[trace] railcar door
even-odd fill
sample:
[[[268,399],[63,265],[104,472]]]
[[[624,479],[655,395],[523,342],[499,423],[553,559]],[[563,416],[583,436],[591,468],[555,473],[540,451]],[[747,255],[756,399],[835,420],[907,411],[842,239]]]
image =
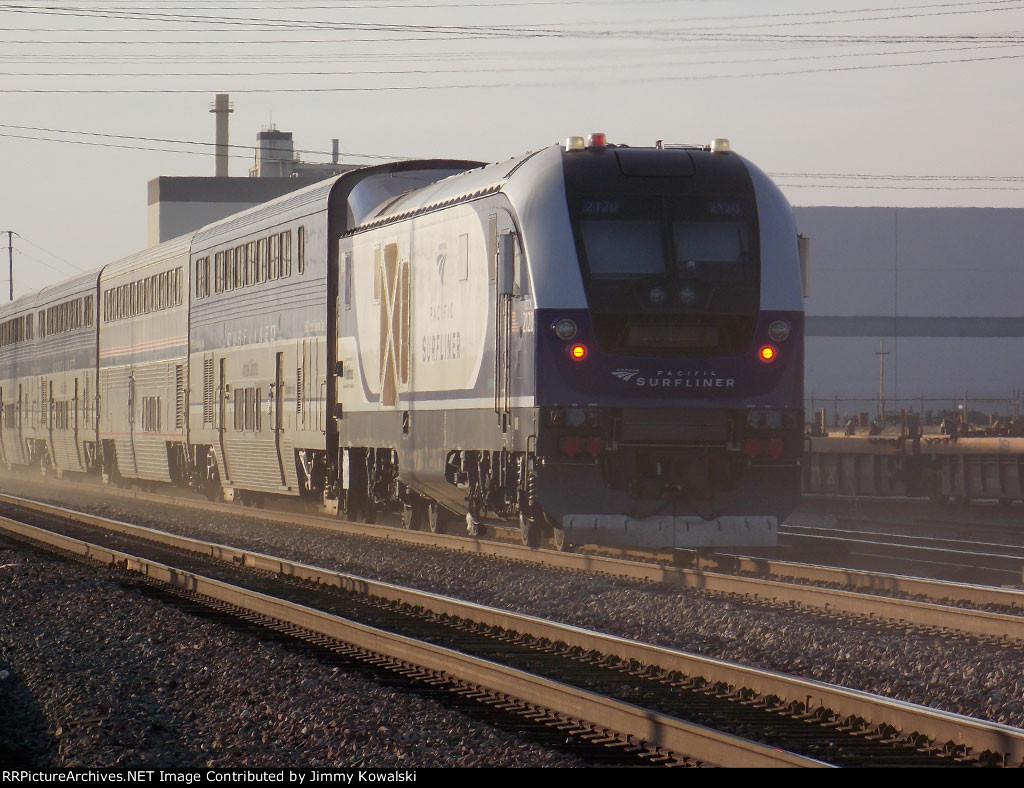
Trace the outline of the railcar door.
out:
[[[4,431],[9,428],[5,414],[5,406],[2,387],[0,387],[0,458],[5,464],[9,464],[7,457],[7,451],[4,438]]]
[[[275,376],[272,401],[273,412],[272,419],[275,445],[282,485],[287,486],[287,481],[285,473],[284,458],[282,452],[281,438],[284,425],[283,420],[284,388],[284,353],[276,353]]]
[[[130,464],[124,467],[130,472],[132,477],[136,477],[138,473],[136,456],[135,437],[136,405],[136,385],[135,381],[134,370],[129,372],[128,380],[127,399],[127,420],[129,457],[125,458]],[[121,473],[124,475],[124,468]],[[120,467],[120,458],[118,458]]]
[[[79,380],[76,376],[75,381],[73,407],[73,411],[71,415],[73,434],[73,438],[78,465],[78,469],[84,469],[85,465],[82,454],[82,448],[79,439],[79,415],[80,402],[79,389]]]
[[[222,357],[219,360],[219,385],[217,391],[217,427],[219,447],[224,469],[225,481],[230,481],[230,475],[227,455],[225,449],[225,433],[227,417],[227,392],[226,369],[226,359]]]

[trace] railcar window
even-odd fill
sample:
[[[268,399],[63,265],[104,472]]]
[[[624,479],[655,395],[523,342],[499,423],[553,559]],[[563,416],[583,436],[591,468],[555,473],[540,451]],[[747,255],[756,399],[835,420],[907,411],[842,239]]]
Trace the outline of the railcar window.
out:
[[[256,245],[249,242],[246,246],[246,284],[254,284],[259,281],[259,261],[252,252]]]
[[[201,258],[196,260],[195,267],[195,295],[197,299],[203,298],[203,259]]]
[[[214,287],[216,293],[220,293],[225,289],[224,280],[224,265],[223,252],[216,252],[214,258],[215,278]]]
[[[282,278],[291,276],[291,262],[292,258],[291,239],[291,231],[286,231],[280,234],[281,254],[280,274]]]
[[[305,267],[305,230],[304,226],[299,226],[297,232],[297,268],[300,275],[304,273]]]
[[[260,282],[265,281],[269,278],[268,265],[268,238],[260,238],[257,243],[259,259],[260,275]]]
[[[235,247],[235,283],[236,288],[241,288],[251,283],[247,278],[247,274],[246,247],[242,245]]]
[[[225,260],[225,290],[230,291],[236,287],[235,277],[234,254],[234,249],[228,249],[224,252]]]
[[[94,320],[94,298],[91,294],[85,297],[84,304],[84,325],[87,327],[92,327]],[[30,323],[30,332],[31,330],[31,321]]]
[[[665,258],[659,222],[644,220],[605,220],[581,219],[580,224],[590,275],[596,278],[649,276],[663,274],[665,270]]]
[[[245,389],[235,389],[234,394],[234,429],[241,432],[244,428],[244,413],[245,393]]]
[[[268,277],[271,281],[277,279],[279,274],[279,236],[275,234],[269,237],[269,252]]]
[[[254,421],[254,408],[255,390],[252,388],[245,388],[244,431],[253,431],[255,426]]]

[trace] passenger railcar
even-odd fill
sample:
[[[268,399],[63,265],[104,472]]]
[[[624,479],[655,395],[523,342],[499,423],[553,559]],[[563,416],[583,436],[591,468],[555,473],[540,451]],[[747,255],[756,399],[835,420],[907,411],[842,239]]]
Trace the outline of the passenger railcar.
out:
[[[104,266],[99,277],[100,301],[98,351],[100,406],[99,434],[102,469],[107,478],[167,482],[185,479],[186,447],[185,400],[188,336],[187,265],[191,236],[184,236]]]
[[[334,312],[333,281],[327,270],[336,270],[337,237],[351,217],[385,200],[476,164],[472,162],[435,161],[391,164],[346,173],[198,230],[191,242],[190,386],[189,430],[195,480],[213,495],[221,492],[225,498],[266,493],[322,498],[335,468],[328,468],[329,401],[333,399],[335,379],[328,373],[335,356],[328,340]]]
[[[84,472],[96,466],[96,421],[95,417],[97,342],[95,303],[98,273],[93,271],[47,288],[4,307],[0,312],[0,444],[6,465],[36,464],[45,472]]]

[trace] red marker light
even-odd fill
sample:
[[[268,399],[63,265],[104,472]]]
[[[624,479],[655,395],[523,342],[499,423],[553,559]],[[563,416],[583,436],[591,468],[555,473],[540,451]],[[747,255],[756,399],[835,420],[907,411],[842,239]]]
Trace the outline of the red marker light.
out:
[[[588,353],[587,346],[578,343],[571,346],[569,350],[570,355],[574,360],[579,361],[584,360]]]
[[[765,345],[760,349],[759,354],[761,359],[766,362],[770,362],[774,360],[776,355],[776,351],[775,348],[769,345]]]
[[[606,147],[606,135],[601,132],[593,132],[588,135],[587,142],[587,148],[602,148]]]
[[[570,436],[563,438],[560,442],[560,450],[563,455],[570,458],[574,458],[576,456],[583,450],[583,446],[581,440],[575,437]]]

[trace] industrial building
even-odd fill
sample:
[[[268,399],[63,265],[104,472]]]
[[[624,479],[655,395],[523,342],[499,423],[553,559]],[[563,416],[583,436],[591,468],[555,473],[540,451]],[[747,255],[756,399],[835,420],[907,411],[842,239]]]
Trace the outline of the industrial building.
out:
[[[158,177],[149,181],[147,198],[148,214],[148,245],[152,246],[196,229],[204,225],[354,168],[358,165],[340,164],[338,139],[332,140],[332,163],[312,163],[302,161],[295,151],[292,132],[279,131],[273,126],[258,132],[253,165],[248,169],[248,177],[231,177],[229,173],[229,140],[228,117],[234,110],[226,94],[218,94],[209,109],[216,119],[215,173],[213,177]]]
[[[874,418],[883,402],[889,414],[904,408],[923,412],[955,409],[965,404],[970,410],[1008,414],[1024,388],[1024,209],[968,208],[800,207],[794,209],[799,232],[811,238],[809,292],[806,301],[806,401],[808,411],[827,408],[831,424],[838,404],[839,417],[866,411]]]

